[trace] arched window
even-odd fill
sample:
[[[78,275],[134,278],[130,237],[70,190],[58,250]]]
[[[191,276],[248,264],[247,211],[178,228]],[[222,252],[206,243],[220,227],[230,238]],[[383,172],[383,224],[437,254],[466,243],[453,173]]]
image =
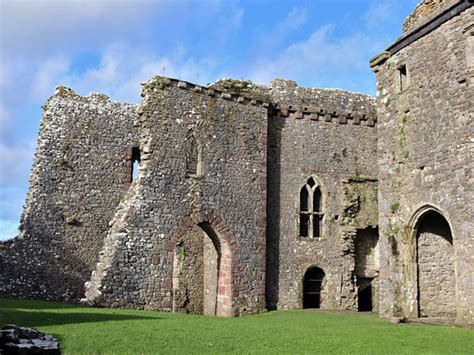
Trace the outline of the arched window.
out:
[[[305,184],[300,191],[300,206],[299,235],[302,237],[306,237],[314,239],[322,237],[322,221],[323,217],[322,206],[322,197],[320,188],[313,177],[307,179]]]

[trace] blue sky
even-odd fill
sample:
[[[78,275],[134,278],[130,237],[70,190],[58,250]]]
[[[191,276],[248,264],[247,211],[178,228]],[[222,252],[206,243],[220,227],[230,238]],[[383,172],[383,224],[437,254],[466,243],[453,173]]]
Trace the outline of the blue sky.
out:
[[[346,89],[375,95],[375,78],[368,66],[368,61],[400,36],[403,21],[416,6],[419,0],[252,0],[177,0],[173,1],[119,0],[45,1],[0,0],[0,240],[15,236],[27,189],[41,115],[41,106],[54,91],[55,85],[65,85],[84,95],[90,92],[101,92],[110,96],[113,100],[140,103],[140,83],[160,74],[202,84],[213,82],[222,77],[242,78],[265,84],[278,77],[295,80],[301,86]]]

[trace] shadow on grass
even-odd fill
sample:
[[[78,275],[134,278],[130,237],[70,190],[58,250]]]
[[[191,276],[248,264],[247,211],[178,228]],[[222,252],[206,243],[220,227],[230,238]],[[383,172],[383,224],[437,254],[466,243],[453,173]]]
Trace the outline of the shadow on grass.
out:
[[[70,308],[85,307],[77,304],[71,304],[52,301],[22,299],[8,298],[2,295],[0,297],[0,310],[6,308],[15,309],[19,308],[24,309],[31,309],[35,310],[44,309],[66,309]]]
[[[115,314],[113,310],[98,309],[95,313],[93,308],[67,305],[56,303],[32,301],[17,301],[0,299],[0,326],[7,324],[14,324],[25,327],[35,327],[72,324],[101,322],[116,321],[145,320],[163,320],[163,317],[134,314]]]
[[[86,313],[64,312],[59,313],[43,311],[7,310],[0,310],[0,325],[10,324],[14,324],[25,327],[36,327],[56,325],[60,325],[98,322],[117,321],[146,320],[161,320],[164,318],[156,317],[129,315],[94,313]]]

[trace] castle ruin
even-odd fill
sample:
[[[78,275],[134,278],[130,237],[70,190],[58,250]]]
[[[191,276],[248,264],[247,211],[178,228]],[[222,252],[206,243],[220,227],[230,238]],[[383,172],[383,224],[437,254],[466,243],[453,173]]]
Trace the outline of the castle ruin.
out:
[[[291,81],[275,80],[268,87],[245,81],[221,80],[208,87],[158,76],[143,84],[141,106],[114,102],[102,94],[80,95],[60,86],[45,104],[34,164],[18,237],[0,243],[0,292],[1,296],[80,302],[102,306],[160,310],[232,317],[272,309],[313,308],[378,312],[381,316],[420,317],[448,317],[465,326],[474,324],[474,160],[473,156],[474,68],[474,29],[472,0],[424,0],[404,23],[404,35],[369,63],[377,78],[377,98],[335,89],[303,89]]]

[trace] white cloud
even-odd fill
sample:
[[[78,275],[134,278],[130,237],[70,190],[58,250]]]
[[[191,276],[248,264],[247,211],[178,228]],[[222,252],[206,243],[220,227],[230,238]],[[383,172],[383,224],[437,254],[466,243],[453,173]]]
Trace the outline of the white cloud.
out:
[[[33,77],[30,91],[32,100],[38,100],[40,101],[52,94],[52,88],[59,84],[56,80],[69,71],[71,66],[70,61],[64,57],[49,58],[40,64],[36,72],[32,75]]]
[[[0,33],[1,47],[3,52],[41,55],[47,55],[51,50],[59,52],[72,45],[78,45],[87,37],[87,44],[100,43],[110,37],[124,32],[124,29],[138,27],[145,28],[147,20],[152,13],[156,16],[167,3],[151,1],[77,0],[62,1],[54,0],[22,0],[16,1],[8,0],[0,2],[1,29]]]
[[[273,79],[279,77],[292,78],[303,83],[309,76],[319,85],[326,79],[331,79],[338,86],[338,79],[345,80],[351,77],[348,73],[359,70],[367,70],[367,51],[375,46],[367,35],[358,33],[335,39],[330,37],[334,26],[326,25],[313,32],[307,39],[290,45],[279,54],[271,58],[261,58],[253,65],[254,69],[251,75],[252,80],[262,83],[268,83]]]
[[[26,142],[22,144],[21,143],[13,147],[0,143],[0,185],[5,185],[14,186],[18,184],[22,184],[29,174],[32,165],[35,143],[33,142]]]
[[[163,74],[172,77],[194,82],[198,81],[204,83],[213,79],[213,74],[218,62],[211,57],[197,59],[193,57],[186,57],[186,51],[180,45],[172,55],[155,57],[141,52],[135,54],[134,48],[119,44],[115,44],[106,48],[102,54],[100,62],[97,66],[91,67],[80,73],[71,71],[65,72],[58,71],[59,75],[54,80],[48,78],[50,83],[55,82],[70,87],[78,93],[85,95],[92,91],[108,94],[114,100],[130,102],[138,102],[140,95],[140,83],[148,80],[154,76]],[[51,83],[50,88],[52,94],[53,87]],[[49,73],[48,68],[44,71]]]
[[[369,7],[364,16],[365,23],[370,27],[373,27],[384,23],[388,19],[390,18],[394,10],[394,5],[393,0],[386,0],[382,2],[380,1],[372,2]]]
[[[303,26],[307,22],[308,16],[307,9],[300,7],[294,7],[288,14],[284,20],[278,25],[276,32],[280,33],[286,33],[297,29]]]

